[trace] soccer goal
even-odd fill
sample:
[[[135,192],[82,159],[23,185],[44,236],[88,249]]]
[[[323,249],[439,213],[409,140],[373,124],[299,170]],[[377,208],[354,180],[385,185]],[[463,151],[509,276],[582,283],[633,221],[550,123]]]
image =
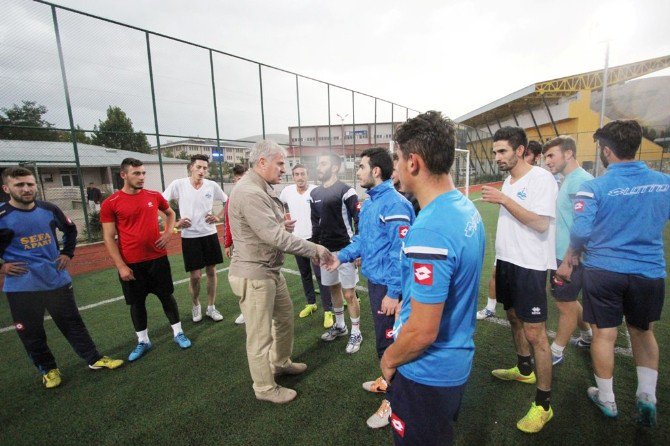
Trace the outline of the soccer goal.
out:
[[[457,188],[461,188],[465,196],[469,196],[470,176],[471,169],[470,164],[470,154],[469,150],[461,149],[456,149],[455,157],[453,165],[451,169],[451,174]]]

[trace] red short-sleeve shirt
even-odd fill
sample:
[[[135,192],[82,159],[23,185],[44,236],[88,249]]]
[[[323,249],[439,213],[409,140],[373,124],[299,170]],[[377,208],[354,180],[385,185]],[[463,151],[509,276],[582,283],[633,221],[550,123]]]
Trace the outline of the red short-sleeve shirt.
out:
[[[167,251],[156,247],[155,242],[159,239],[160,235],[158,224],[158,210],[164,211],[170,206],[161,193],[143,189],[136,194],[128,194],[122,191],[118,191],[106,199],[102,204],[100,212],[100,222],[105,223],[115,223],[118,235],[119,250],[124,261],[129,264],[152,260],[167,255]]]

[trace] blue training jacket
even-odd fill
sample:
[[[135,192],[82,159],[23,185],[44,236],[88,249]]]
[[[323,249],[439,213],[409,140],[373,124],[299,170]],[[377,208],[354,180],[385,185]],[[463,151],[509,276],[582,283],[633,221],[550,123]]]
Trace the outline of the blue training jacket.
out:
[[[400,257],[402,242],[415,217],[411,203],[394,188],[390,179],[368,190],[369,199],[362,203],[359,218],[358,232],[347,247],[339,251],[338,258],[341,263],[348,263],[360,257],[362,261],[362,273],[370,282],[387,286],[387,295],[392,298],[399,298],[401,294],[401,280]]]
[[[663,229],[670,216],[670,176],[650,169],[641,161],[613,163],[605,175],[583,183],[576,195],[573,205],[575,217],[571,232],[570,246],[577,250],[585,250],[583,265],[588,267],[626,274],[634,274],[653,279],[666,277],[663,241]]]

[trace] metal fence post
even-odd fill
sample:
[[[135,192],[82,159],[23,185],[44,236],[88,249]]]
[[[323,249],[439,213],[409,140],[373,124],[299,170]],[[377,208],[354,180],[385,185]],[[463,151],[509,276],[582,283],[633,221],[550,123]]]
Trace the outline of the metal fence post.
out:
[[[215,80],[213,61],[213,53],[211,49],[209,51],[210,67],[212,88],[213,100],[214,114],[215,122],[216,140],[219,157],[218,164],[221,188],[223,189],[224,184],[223,179],[222,160],[223,156],[223,152],[222,148],[220,144],[220,134],[218,120],[218,113]]]
[[[265,128],[264,107],[263,89],[262,72],[262,65],[258,64],[259,83],[260,91],[260,104],[261,108],[262,128],[262,134],[264,140],[266,136]]]
[[[295,77],[296,85],[297,113],[298,123],[298,133],[299,153],[300,163],[304,162],[302,158],[302,148],[301,125],[300,106],[299,85],[298,76],[296,73]],[[316,143],[318,146],[318,141]],[[290,139],[290,134],[289,137]]]
[[[353,153],[354,165],[355,167],[356,155],[356,143],[355,138],[356,140],[355,113],[355,93],[352,89],[352,129]],[[354,190],[356,187],[356,178],[355,171],[354,169],[353,180],[353,184]],[[345,167],[346,165],[346,153],[345,155]]]
[[[79,186],[85,225],[87,232],[87,241],[91,243],[91,231],[88,214],[87,202],[87,198],[84,193],[84,181],[81,168],[76,137],[76,132],[71,104],[64,60],[56,10],[55,6],[51,4],[52,16],[53,22],[58,52],[62,78],[70,128],[70,132],[73,146],[77,175],[79,179]]]
[[[327,86],[327,96],[328,116],[328,120],[329,142],[329,152],[332,153],[332,139],[331,118],[331,113],[330,92],[330,84],[326,84]]]
[[[165,190],[165,183],[162,159],[162,152],[160,142],[159,126],[158,123],[156,101],[153,73],[151,52],[150,43],[150,36],[148,32],[145,32],[147,51],[150,82],[152,101],[155,129],[156,134],[157,152],[158,156],[162,190]]]

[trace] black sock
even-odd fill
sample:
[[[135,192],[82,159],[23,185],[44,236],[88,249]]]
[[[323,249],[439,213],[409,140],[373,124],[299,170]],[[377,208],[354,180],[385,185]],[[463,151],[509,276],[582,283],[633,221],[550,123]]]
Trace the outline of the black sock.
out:
[[[538,388],[536,392],[536,396],[535,401],[536,405],[542,406],[545,411],[548,411],[550,407],[551,394],[551,390],[545,391],[542,390]]]
[[[519,370],[522,375],[527,376],[531,374],[532,372],[531,356],[524,356],[517,354],[518,360],[517,366]]]

